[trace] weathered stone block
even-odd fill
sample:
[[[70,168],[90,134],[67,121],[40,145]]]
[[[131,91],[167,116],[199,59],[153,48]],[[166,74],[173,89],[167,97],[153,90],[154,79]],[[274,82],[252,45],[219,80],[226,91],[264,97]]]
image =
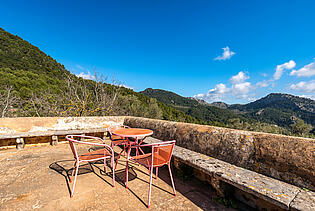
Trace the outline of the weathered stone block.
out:
[[[16,138],[16,148],[19,149],[23,149],[25,145],[24,140],[23,138]]]
[[[55,146],[56,145],[58,144],[58,136],[54,136],[56,135],[52,136],[52,140],[51,145]]]

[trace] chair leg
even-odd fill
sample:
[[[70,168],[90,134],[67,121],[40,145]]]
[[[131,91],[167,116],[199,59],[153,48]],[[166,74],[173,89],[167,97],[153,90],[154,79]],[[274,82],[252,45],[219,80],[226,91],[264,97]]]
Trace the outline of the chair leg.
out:
[[[75,169],[77,161],[75,161],[74,165],[71,176],[70,180],[70,184],[72,182]]]
[[[113,187],[115,187],[115,174],[114,161],[114,154],[112,157],[112,163],[111,161],[112,165],[112,169],[113,179]]]
[[[156,172],[155,179],[159,178],[158,177],[158,167],[156,167]]]
[[[171,181],[173,189],[174,195],[175,196],[176,196],[176,192],[173,179],[171,170],[170,163],[168,165],[170,176]]]
[[[152,179],[153,171],[154,167],[152,166],[151,165],[150,172],[150,183],[149,187],[148,202],[148,208],[150,208],[150,203],[151,193]]]
[[[115,166],[115,170],[117,167],[118,161],[121,155],[124,150],[122,150],[119,154],[116,161]]]
[[[106,157],[104,160],[104,174],[106,174]]]
[[[125,177],[125,186],[127,190],[128,188],[128,157],[126,163]]]
[[[124,146],[123,150],[124,154],[125,157],[126,155],[126,147],[127,149],[126,144],[122,145]]]
[[[73,186],[72,188],[71,195],[70,197],[72,198],[74,193],[76,181],[79,167],[79,163],[77,161],[75,174]]]

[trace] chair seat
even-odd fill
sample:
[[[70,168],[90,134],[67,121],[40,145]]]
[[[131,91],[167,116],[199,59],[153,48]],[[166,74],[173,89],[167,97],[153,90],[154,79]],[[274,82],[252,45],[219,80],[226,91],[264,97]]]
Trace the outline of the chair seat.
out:
[[[107,149],[103,148],[104,149],[101,149],[94,151],[83,154],[79,156],[79,160],[83,161],[86,160],[90,160],[99,159],[111,156],[111,154]]]
[[[120,140],[125,139],[121,137],[116,135],[111,135],[111,139],[114,140]]]
[[[134,155],[131,159],[147,167],[149,167],[151,166],[152,158],[152,154],[150,153],[141,155],[135,156]],[[158,166],[159,166],[163,165],[167,163],[167,160],[163,157],[157,153],[154,153],[153,167]]]

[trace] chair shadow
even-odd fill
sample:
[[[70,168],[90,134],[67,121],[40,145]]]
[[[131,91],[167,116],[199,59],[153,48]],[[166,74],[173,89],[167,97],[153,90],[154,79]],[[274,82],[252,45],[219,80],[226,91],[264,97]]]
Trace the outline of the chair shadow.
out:
[[[107,159],[106,168],[106,173],[104,170],[104,164],[103,160],[92,162],[88,162],[80,165],[78,173],[78,176],[84,174],[93,173],[109,185],[112,186],[112,184],[103,177],[104,175],[112,178],[112,173],[110,159]],[[73,166],[74,162],[74,158],[69,160],[62,160],[54,162],[49,165],[49,168],[53,170],[64,177],[68,189],[69,195],[71,195],[70,178],[74,167],[69,168],[69,166]],[[144,170],[138,168],[138,164],[132,161],[129,161],[128,177],[128,181],[136,180],[136,179],[148,185],[149,185],[149,179],[150,175],[148,169]],[[199,192],[198,187],[194,187],[192,190],[188,191],[182,185],[178,185],[175,183],[180,183],[181,179],[177,177],[173,173],[176,191],[180,193],[189,200],[199,207],[204,209],[202,201],[195,198],[193,192]],[[169,194],[173,196],[172,186],[168,172],[168,170],[166,166],[159,168],[159,179],[166,183],[170,187],[170,191],[162,188],[154,184],[155,178],[154,180],[155,174],[153,177],[152,187],[156,188]],[[115,177],[116,183],[120,184],[121,186],[125,187],[125,177],[126,161],[122,160],[119,160],[118,163],[122,168],[115,170]],[[128,189],[146,208],[147,203],[137,195],[137,193],[133,190],[131,185],[129,185]],[[139,177],[137,173],[141,173],[147,177],[147,180]],[[89,149],[89,151],[96,150],[100,149],[98,147],[94,147]],[[195,186],[192,181],[192,184],[187,184],[188,186],[192,185]],[[115,151],[115,159],[118,155]],[[207,185],[209,189],[213,189],[208,185]]]
[[[136,162],[130,161],[129,160],[128,177],[128,182],[136,179],[148,185],[150,184],[149,179],[150,175],[148,170],[146,171],[141,170],[143,169],[137,168],[138,164]],[[117,170],[115,170],[116,179],[117,178],[119,179],[118,183],[125,187],[125,174],[126,162],[124,161],[119,161],[120,166],[123,166],[124,168]],[[129,185],[128,187],[128,191],[129,191],[146,207],[147,207],[147,203],[136,194],[137,193],[133,191],[132,186]],[[173,193],[162,188],[152,183],[152,187],[154,187],[169,194],[173,195]],[[143,179],[139,177],[138,176],[136,172],[142,173],[148,177],[148,180]]]

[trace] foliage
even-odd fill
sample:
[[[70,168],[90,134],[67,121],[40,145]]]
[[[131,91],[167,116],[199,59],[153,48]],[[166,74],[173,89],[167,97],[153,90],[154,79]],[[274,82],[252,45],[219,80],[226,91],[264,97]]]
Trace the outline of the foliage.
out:
[[[163,90],[158,89],[154,89],[148,88],[142,92],[140,92],[150,97],[153,97],[162,102],[166,104],[184,112],[190,116],[192,116],[200,120],[200,124],[207,124],[215,126],[227,127],[232,128],[253,131],[258,131],[288,135],[292,135],[292,133],[288,127],[283,127],[283,125],[288,125],[292,123],[288,113],[271,108],[266,108],[264,111],[264,115],[261,115],[261,118],[257,117],[258,116],[253,117],[252,114],[242,114],[239,112],[233,112],[233,109],[240,109],[242,105],[233,105],[228,109],[219,108],[203,102],[190,98],[186,98],[171,92]],[[276,125],[275,122],[282,122],[281,126]]]
[[[232,110],[236,110],[243,113],[248,117],[259,121],[263,121],[267,123],[273,124],[290,129],[290,124],[294,123],[295,120],[299,118],[315,127],[315,101],[305,98],[295,96],[287,94],[276,93],[272,93],[267,96],[256,101],[248,104],[242,105],[230,105],[228,109]]]
[[[130,115],[162,119],[178,121],[192,122],[199,123],[197,119],[189,116],[154,99],[145,96],[130,89],[119,86],[115,81],[111,84],[106,83],[102,76],[96,76],[96,81],[79,78],[65,69],[65,67],[33,45],[22,39],[17,36],[11,34],[0,28],[0,110],[3,117],[32,116],[73,116],[116,115]],[[8,92],[10,97],[7,100]],[[10,86],[10,91],[7,90]]]
[[[292,129],[293,133],[297,134],[301,136],[304,136],[308,134],[312,129],[312,125],[308,124],[306,124],[303,120],[299,119],[295,122],[295,123],[290,125],[291,129]]]
[[[95,75],[95,80],[88,80],[77,77],[66,70],[64,66],[42,51],[19,37],[11,34],[0,28],[0,117],[53,116],[93,116],[116,115],[129,115],[167,120],[236,128],[237,129],[260,131],[290,135],[295,135],[311,136],[308,132],[312,129],[310,125],[315,125],[315,101],[290,95],[272,94],[255,102],[244,105],[232,105],[225,109],[217,108],[206,103],[189,98],[185,98],[174,93],[161,90],[147,89],[141,93],[122,87],[115,81],[110,84],[101,76]],[[307,122],[295,121],[299,118]]]

